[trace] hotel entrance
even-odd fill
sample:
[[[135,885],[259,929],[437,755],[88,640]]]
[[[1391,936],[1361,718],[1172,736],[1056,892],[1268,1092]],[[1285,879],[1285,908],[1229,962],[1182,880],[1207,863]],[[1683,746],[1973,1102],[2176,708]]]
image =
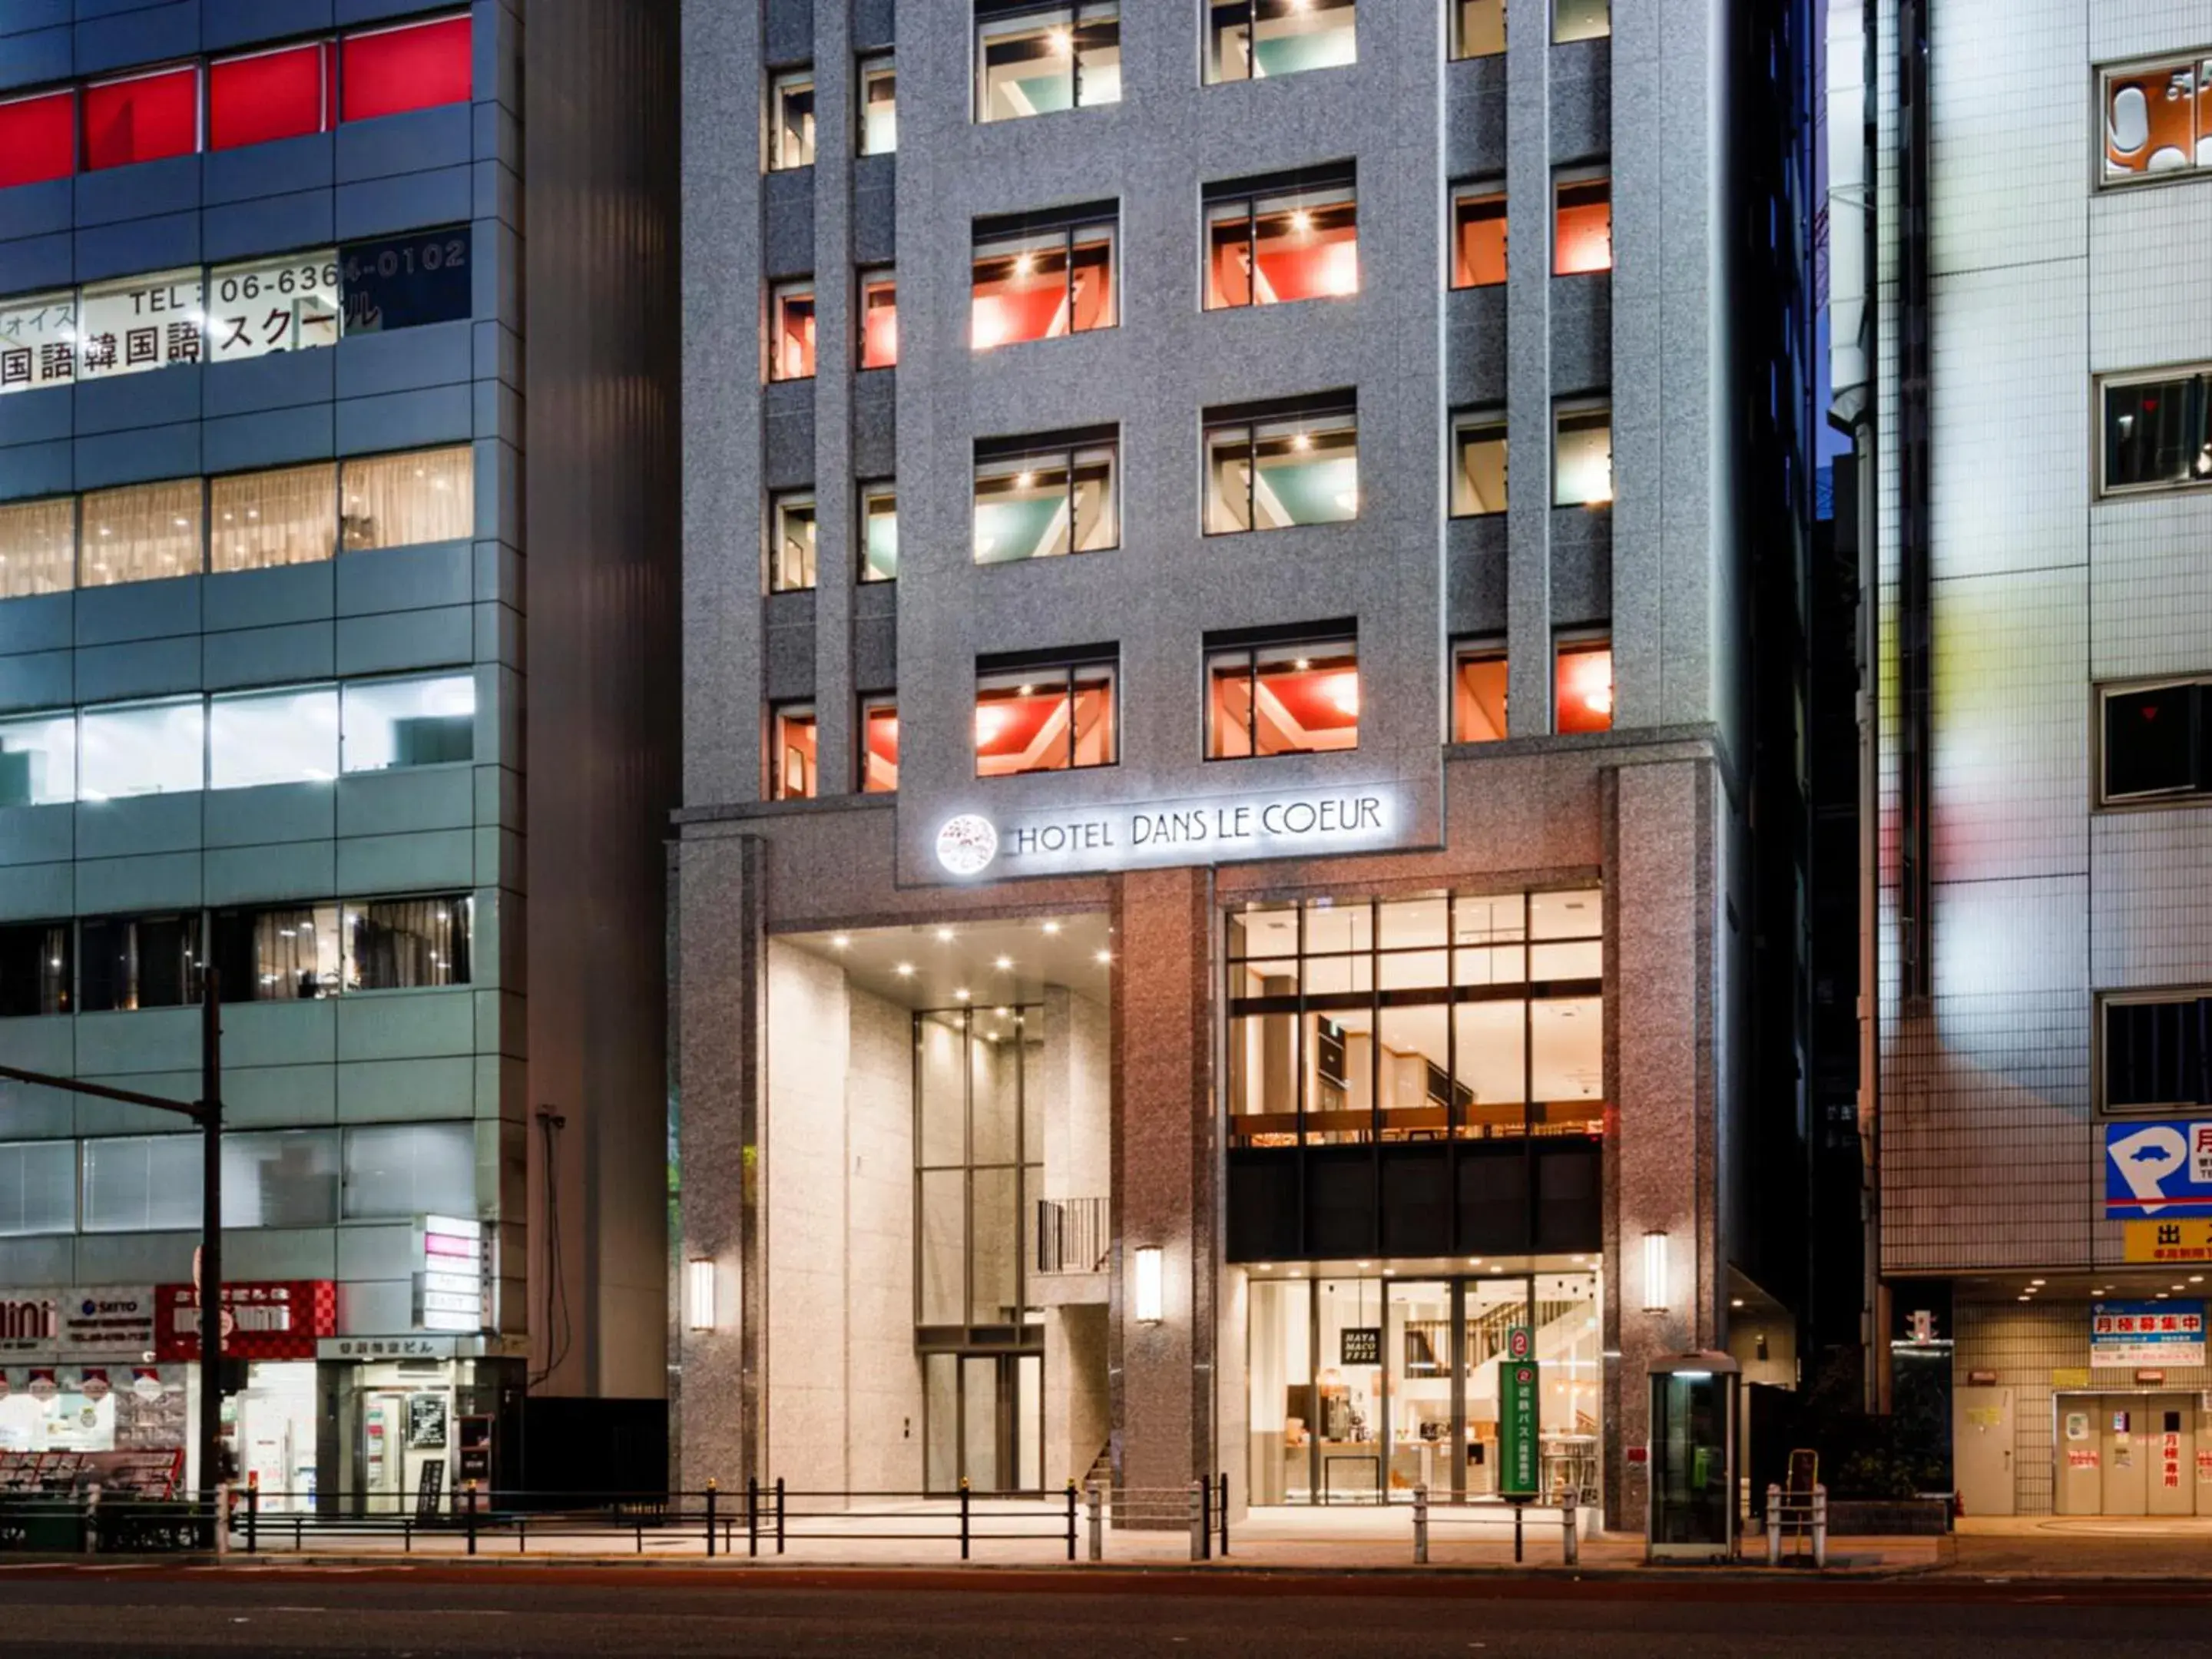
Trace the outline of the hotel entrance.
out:
[[[1560,1271],[1416,1275],[1410,1267],[1351,1275],[1256,1268],[1249,1290],[1249,1489],[1254,1504],[1409,1502],[1417,1486],[1454,1500],[1495,1496],[1499,1491],[1500,1368],[1512,1329],[1529,1328],[1540,1370],[1540,1498],[1550,1502],[1571,1493],[1583,1504],[1599,1502],[1602,1370],[1597,1273],[1580,1261]]]

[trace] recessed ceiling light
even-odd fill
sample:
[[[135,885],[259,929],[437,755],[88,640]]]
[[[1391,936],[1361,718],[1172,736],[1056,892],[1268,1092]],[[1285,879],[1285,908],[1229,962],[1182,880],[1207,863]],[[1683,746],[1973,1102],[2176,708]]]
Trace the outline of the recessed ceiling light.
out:
[[[1744,1299],[1740,1297],[1731,1298],[1730,1308],[1740,1310],[1745,1306]]]
[[[2042,1278],[2036,1278],[2029,1281],[2031,1285],[2039,1288],[2044,1286],[2047,1281]]]
[[[1367,1269],[1372,1265],[1370,1261],[1363,1260],[1358,1262],[1358,1267],[1362,1269]]]
[[[937,939],[942,943],[951,943],[955,936],[953,930],[948,927],[940,927],[936,932]]]
[[[954,993],[956,999],[964,1002],[969,999],[970,992],[965,988],[958,988]]]
[[[2191,1275],[2188,1283],[2196,1284],[2203,1283],[2204,1279],[2204,1275]]]
[[[995,1016],[1001,1018],[1006,1017],[1010,1012],[1008,1007],[1001,1006],[994,1008],[993,1012]]]
[[[1471,1267],[1477,1267],[1480,1266],[1480,1258],[1469,1258],[1468,1264]]]
[[[1048,921],[1042,924],[1042,931],[1048,935],[1058,935],[1061,930],[1061,926],[1060,922]]]
[[[1101,949],[1095,953],[1095,961],[1101,965],[1109,965],[1114,958],[1110,951]]]
[[[1256,1265],[1256,1270],[1261,1272],[1268,1272],[1273,1270],[1272,1264],[1261,1263]]]
[[[1013,965],[1012,960],[1010,957],[1001,956],[995,959],[994,966],[1000,971],[1010,970]]]
[[[830,941],[834,949],[843,950],[848,948],[852,942],[849,935],[840,933],[833,936]]]
[[[911,976],[915,971],[914,964],[908,963],[896,963],[896,972],[902,976]]]

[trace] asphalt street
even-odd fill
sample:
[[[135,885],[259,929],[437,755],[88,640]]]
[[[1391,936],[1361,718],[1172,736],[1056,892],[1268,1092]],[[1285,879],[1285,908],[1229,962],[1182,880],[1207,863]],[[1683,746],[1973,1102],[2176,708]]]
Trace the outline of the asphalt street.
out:
[[[1056,1575],[975,1578],[746,1575],[501,1573],[498,1575],[152,1571],[0,1573],[0,1650],[13,1659],[94,1659],[226,1654],[313,1655],[321,1659],[719,1656],[927,1656],[933,1659],[1221,1655],[1283,1659],[1483,1654],[1488,1659],[1666,1654],[1678,1656],[1975,1655],[1977,1659],[2094,1654],[2104,1659],[2212,1652],[2212,1594],[2182,1589],[1972,1584],[1770,1586],[1262,1578],[1129,1577],[1083,1583]]]

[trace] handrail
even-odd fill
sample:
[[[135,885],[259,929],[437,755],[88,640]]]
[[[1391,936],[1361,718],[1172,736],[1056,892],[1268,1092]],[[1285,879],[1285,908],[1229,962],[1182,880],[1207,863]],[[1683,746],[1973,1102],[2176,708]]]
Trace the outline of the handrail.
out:
[[[1097,1273],[1104,1269],[1110,1249],[1109,1200],[1104,1196],[1037,1200],[1032,1271],[1040,1275]]]

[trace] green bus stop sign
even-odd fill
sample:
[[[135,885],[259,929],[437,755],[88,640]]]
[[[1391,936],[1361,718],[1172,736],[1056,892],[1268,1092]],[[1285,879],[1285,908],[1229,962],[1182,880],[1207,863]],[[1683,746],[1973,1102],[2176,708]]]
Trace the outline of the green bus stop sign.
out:
[[[1500,1364],[1501,1400],[1500,1449],[1502,1466],[1499,1491],[1507,1497],[1533,1498],[1540,1492],[1539,1365],[1533,1357],[1532,1333],[1526,1328],[1516,1327],[1509,1331],[1506,1352]]]

